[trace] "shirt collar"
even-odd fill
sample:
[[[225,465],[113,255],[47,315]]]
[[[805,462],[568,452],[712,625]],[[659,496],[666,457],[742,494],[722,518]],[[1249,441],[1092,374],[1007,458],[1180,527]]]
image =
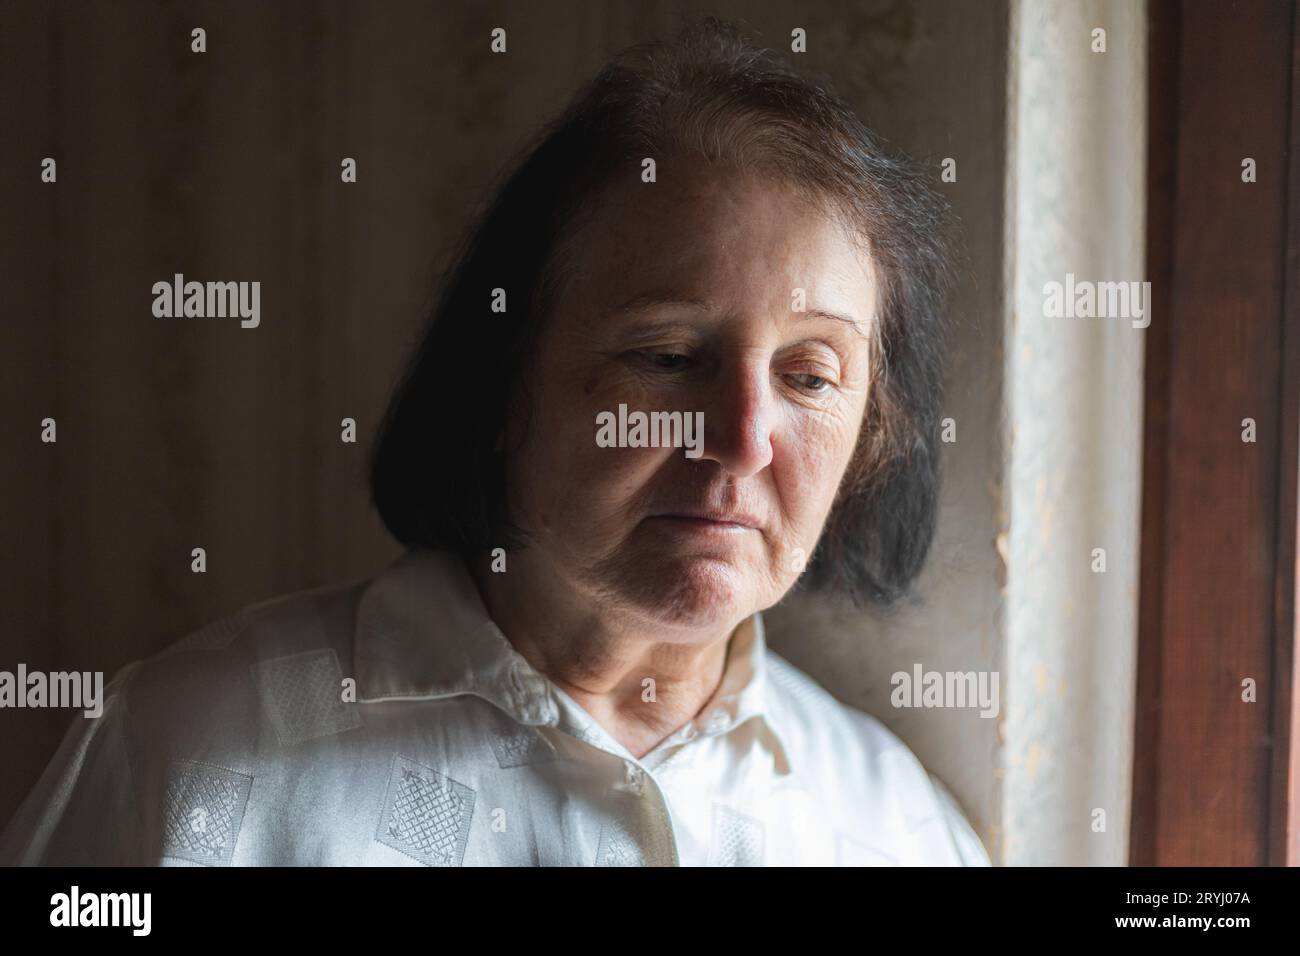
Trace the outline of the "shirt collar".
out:
[[[465,563],[453,552],[410,548],[369,583],[358,606],[354,647],[354,668],[358,702],[427,699],[472,694],[493,703],[523,725],[574,725],[579,737],[608,737],[583,710],[520,655],[489,616]],[[759,719],[786,772],[791,756],[769,712],[765,632],[761,615],[755,614],[740,623],[730,640],[723,679],[697,718],[674,733],[654,750],[702,736],[725,733],[751,719]]]

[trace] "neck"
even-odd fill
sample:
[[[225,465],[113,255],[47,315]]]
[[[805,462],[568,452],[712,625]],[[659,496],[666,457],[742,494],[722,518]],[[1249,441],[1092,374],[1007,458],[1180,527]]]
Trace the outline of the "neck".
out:
[[[536,669],[564,691],[633,756],[641,758],[666,737],[697,716],[716,691],[723,676],[733,624],[706,633],[663,627],[600,605],[545,570],[552,564],[533,558],[526,551],[510,555],[509,573],[492,573],[489,558],[470,567],[488,613],[515,649]]]

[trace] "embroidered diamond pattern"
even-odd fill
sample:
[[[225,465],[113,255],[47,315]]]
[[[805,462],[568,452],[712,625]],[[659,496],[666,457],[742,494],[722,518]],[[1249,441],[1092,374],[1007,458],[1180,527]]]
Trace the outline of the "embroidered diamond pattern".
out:
[[[602,829],[598,846],[596,865],[611,867],[630,867],[645,865],[638,845],[621,826],[611,821]]]
[[[330,648],[269,660],[255,665],[255,676],[263,700],[281,743],[288,744],[337,733],[360,726],[361,718],[358,709],[342,700],[342,674],[335,651]]]
[[[467,842],[475,795],[473,790],[431,769],[400,757],[395,760],[378,837],[381,842],[431,866],[461,866]]]
[[[551,747],[536,731],[522,729],[491,736],[491,741],[499,766],[506,769],[553,758]]]
[[[763,861],[764,828],[761,822],[722,805],[715,805],[713,823],[714,832],[713,839],[715,850],[715,866],[761,866]]]
[[[224,865],[231,861],[253,777],[216,767],[195,763],[177,762],[172,767],[165,794],[164,827],[164,854],[207,864]]]

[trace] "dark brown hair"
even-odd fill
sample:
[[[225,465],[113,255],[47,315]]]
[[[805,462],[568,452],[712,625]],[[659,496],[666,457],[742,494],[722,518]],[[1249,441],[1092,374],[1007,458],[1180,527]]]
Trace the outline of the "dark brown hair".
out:
[[[799,584],[803,589],[838,590],[857,602],[888,606],[904,594],[922,566],[933,535],[938,489],[938,424],[944,337],[943,302],[950,283],[948,204],[925,183],[929,174],[909,159],[884,147],[824,81],[800,74],[770,51],[753,47],[732,27],[711,19],[693,25],[671,40],[638,45],[617,56],[536,139],[506,178],[446,275],[426,333],[388,407],[371,462],[371,495],[387,528],[403,544],[452,549],[466,555],[520,543],[505,501],[505,458],[497,443],[540,322],[557,293],[564,271],[555,254],[580,224],[583,201],[616,176],[639,175],[641,158],[677,153],[764,174],[806,192],[852,230],[872,257],[879,289],[871,392],[857,443],[820,541]],[[508,292],[509,312],[490,312],[492,289]]]

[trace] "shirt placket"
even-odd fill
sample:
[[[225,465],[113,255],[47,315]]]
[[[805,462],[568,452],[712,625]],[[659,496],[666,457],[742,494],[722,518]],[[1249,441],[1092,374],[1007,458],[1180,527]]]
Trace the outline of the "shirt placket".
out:
[[[597,854],[597,865],[620,865],[619,861],[630,862],[633,855],[641,865],[662,866],[680,866],[680,855],[667,796],[650,769],[614,740],[588,715],[568,699],[560,709],[562,714],[557,722],[558,728],[597,750],[616,758],[622,765],[622,777],[613,781],[608,788],[612,818],[603,823]],[[628,851],[635,845],[635,854]]]

